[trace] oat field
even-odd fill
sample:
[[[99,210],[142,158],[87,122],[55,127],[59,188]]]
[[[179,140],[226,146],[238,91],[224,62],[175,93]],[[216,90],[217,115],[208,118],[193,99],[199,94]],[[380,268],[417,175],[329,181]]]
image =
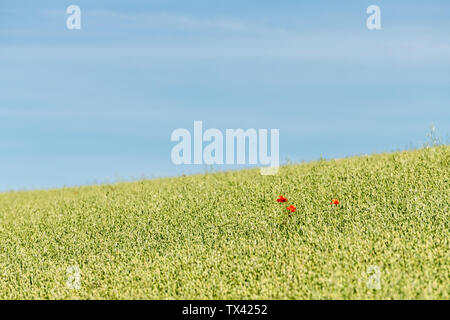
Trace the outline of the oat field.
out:
[[[438,146],[416,150],[282,166],[276,176],[262,176],[257,169],[103,185],[40,191],[0,193],[0,299],[433,299],[449,299],[450,283],[450,260],[449,249],[450,227],[450,146]],[[280,194],[288,200],[284,203],[276,202]],[[290,205],[296,206],[295,213],[285,209]],[[336,198],[340,204],[329,203]]]

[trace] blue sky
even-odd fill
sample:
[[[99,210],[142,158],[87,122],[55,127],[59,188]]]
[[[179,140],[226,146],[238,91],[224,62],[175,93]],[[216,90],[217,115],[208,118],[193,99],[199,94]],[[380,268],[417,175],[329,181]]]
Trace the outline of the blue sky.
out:
[[[205,166],[174,166],[169,154],[175,143],[170,141],[170,133],[177,128],[192,129],[194,120],[202,120],[205,128],[280,128],[280,159],[298,161],[396,150],[418,146],[426,140],[426,134],[433,122],[444,139],[450,128],[450,1],[247,1],[243,0],[211,1],[44,1],[2,0],[0,4],[0,191],[58,187],[202,172]],[[82,30],[66,29],[66,9],[71,3],[81,7]],[[373,4],[380,6],[382,30],[369,31],[366,27],[366,8]]]

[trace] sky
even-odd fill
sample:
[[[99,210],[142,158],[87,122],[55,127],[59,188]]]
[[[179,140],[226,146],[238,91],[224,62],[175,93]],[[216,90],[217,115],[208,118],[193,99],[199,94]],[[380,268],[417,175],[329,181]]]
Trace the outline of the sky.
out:
[[[403,1],[320,1],[208,0],[48,1],[0,0],[0,191],[50,188],[189,174],[214,170],[237,169],[237,166],[174,165],[171,160],[171,150],[176,143],[170,140],[171,133],[178,128],[193,130],[194,120],[201,120],[205,129],[280,129],[280,159],[282,163],[308,161],[320,158],[334,158],[419,147],[425,142],[432,123],[437,129],[437,134],[445,140],[450,129],[450,1]],[[81,30],[68,30],[66,8],[73,4],[81,7]],[[381,10],[381,30],[368,30],[366,8],[377,4]]]

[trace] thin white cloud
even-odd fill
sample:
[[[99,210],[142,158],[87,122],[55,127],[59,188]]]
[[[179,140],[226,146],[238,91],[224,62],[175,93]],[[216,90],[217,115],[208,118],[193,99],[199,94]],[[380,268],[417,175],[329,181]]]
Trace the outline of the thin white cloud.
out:
[[[5,59],[20,59],[25,55],[32,54],[35,59],[48,59],[73,57],[114,59],[119,58],[171,58],[176,57],[213,59],[218,58],[258,58],[293,59],[353,62],[385,62],[406,63],[429,62],[450,62],[450,42],[438,37],[431,38],[427,36],[413,36],[406,38],[400,35],[394,36],[386,34],[382,37],[372,37],[368,35],[357,35],[316,33],[302,36],[276,37],[264,37],[254,38],[242,36],[215,38],[197,38],[163,43],[148,41],[141,43],[128,43],[122,44],[119,40],[111,44],[107,43],[95,45],[72,45],[46,46],[38,45],[20,46],[6,45],[0,46],[0,58]]]
[[[230,31],[255,31],[257,26],[250,25],[237,20],[221,17],[205,18],[195,17],[188,15],[163,12],[153,14],[145,13],[126,14],[117,12],[101,10],[87,10],[82,12],[84,22],[92,26],[98,27],[137,28],[152,29],[162,28],[166,28],[184,30],[210,30],[212,29]],[[61,19],[61,11],[51,10],[47,10],[43,12],[43,16]]]
[[[37,35],[57,40],[46,43],[58,43],[58,45],[42,45],[31,42],[27,47],[27,53],[22,46],[0,45],[0,57],[7,59],[18,59],[31,52],[36,59],[65,57],[92,58],[114,58],[118,57],[131,58],[159,57],[214,58],[255,58],[294,59],[354,62],[393,62],[397,63],[450,62],[450,49],[449,32],[445,30],[427,30],[421,33],[419,29],[410,30],[406,27],[369,31],[363,28],[355,30],[325,30],[319,27],[315,30],[304,31],[295,27],[285,28],[275,25],[268,26],[261,22],[236,20],[224,17],[205,18],[165,12],[152,14],[144,13],[128,14],[103,10],[95,11],[86,10],[83,14],[83,19],[85,38],[78,37],[75,45],[71,43],[71,39],[63,26],[55,32],[53,28],[42,30],[14,30],[0,31],[0,37],[4,34],[10,37],[25,37],[28,31],[30,37],[36,39]],[[41,13],[51,20],[59,21],[65,12],[60,10],[48,10]],[[223,31],[215,35],[207,34],[210,30]],[[191,31],[188,35],[180,35],[179,31]],[[163,34],[164,42],[159,41]],[[86,43],[79,42],[86,38]],[[154,33],[148,31],[155,28]]]

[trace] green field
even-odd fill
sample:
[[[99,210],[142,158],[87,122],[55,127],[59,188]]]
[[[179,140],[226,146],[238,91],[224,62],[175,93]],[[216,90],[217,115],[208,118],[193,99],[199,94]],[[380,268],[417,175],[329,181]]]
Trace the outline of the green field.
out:
[[[282,166],[277,176],[261,176],[258,169],[106,185],[42,191],[0,193],[0,298],[9,299],[264,299],[449,299],[450,281],[449,231],[450,227],[450,146],[437,146],[418,150]],[[81,272],[79,289],[67,287],[67,280],[73,279],[66,269],[71,266],[78,266]],[[379,289],[367,285],[374,276],[378,279]],[[296,212],[289,216],[285,206],[297,206]],[[280,194],[289,199],[285,204],[275,201]],[[331,199],[339,199],[340,205],[330,205]],[[379,273],[367,272],[374,267]]]

